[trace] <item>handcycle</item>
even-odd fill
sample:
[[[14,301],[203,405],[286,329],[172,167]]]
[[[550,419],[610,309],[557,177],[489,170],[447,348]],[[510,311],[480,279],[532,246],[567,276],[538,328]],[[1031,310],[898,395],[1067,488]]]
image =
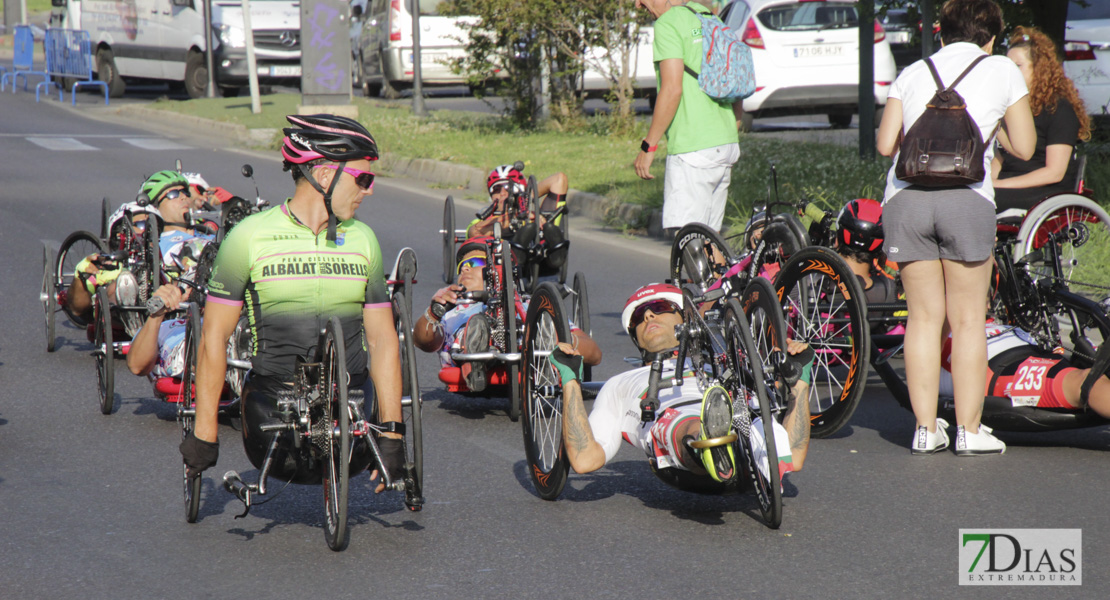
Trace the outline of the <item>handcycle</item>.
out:
[[[500,227],[495,225],[495,235],[487,243],[487,264],[492,265],[484,270],[484,289],[463,293],[460,299],[465,302],[482,302],[486,304],[485,313],[490,317],[492,350],[485,352],[451,352],[451,359],[457,363],[461,361],[481,361],[487,363],[487,379],[497,393],[507,393],[509,400],[508,415],[513,422],[519,420],[521,407],[520,382],[520,346],[526,309],[532,296],[521,291],[519,272],[509,243],[499,237]],[[571,305],[570,324],[589,335],[591,329],[586,278],[580,272],[575,274],[572,286],[556,286],[561,297],[568,298]],[[438,379],[446,384],[448,391],[456,393],[471,393],[459,366],[441,368]],[[586,379],[592,376],[590,368],[586,367]]]
[[[555,275],[559,284],[565,284],[568,273],[568,261],[564,259],[557,273],[546,273],[543,264],[552,253],[566,250],[569,246],[569,217],[565,205],[549,211],[541,210],[541,200],[537,195],[538,184],[534,176],[529,175],[524,194],[510,196],[505,205],[509,216],[509,229],[513,234],[510,243],[522,263],[519,268],[526,281],[529,292],[535,292],[541,277]],[[449,195],[445,200],[442,234],[443,238],[443,277],[445,282],[450,283],[454,276],[454,262],[456,246],[467,239],[467,229],[456,229],[456,213],[454,199]],[[541,216],[547,223],[555,223],[561,232],[563,240],[557,243],[550,243],[545,238],[543,227],[539,227],[537,222]],[[496,204],[491,202],[486,208],[476,214],[477,219],[484,219],[492,215],[497,208]],[[528,232],[527,239],[515,239],[516,232]],[[518,161],[515,166],[519,170],[523,170],[524,164]]]
[[[1091,369],[1081,388],[1080,403],[1085,406],[1092,384],[1110,370],[1110,322],[1104,306],[1068,288],[1070,281],[1065,277],[1067,248],[1074,249],[1091,242],[1088,229],[1100,225],[1080,220],[1047,234],[1037,249],[1016,259],[1013,255],[1021,251],[1021,240],[1001,234],[995,248],[995,276],[992,286],[992,307],[990,313],[1001,323],[1022,328],[1042,351],[1063,353],[1074,367]],[[980,422],[997,430],[1031,432],[1060,430],[1106,425],[1110,420],[1090,411],[1019,405],[1006,397],[986,396]],[[899,405],[912,412],[907,386],[887,359],[889,354],[873,351],[872,365]],[[955,421],[955,407],[953,398],[941,398],[938,415]],[[888,342],[895,346],[900,342],[894,335]]]
[[[702,224],[694,223],[680,228],[672,245],[669,274],[678,286],[690,286],[696,295],[719,289],[731,297],[737,297],[753,282],[761,278],[771,279],[785,315],[787,338],[808,343],[815,353],[809,397],[812,422],[811,437],[827,437],[840,429],[851,417],[864,392],[871,339],[868,310],[862,287],[845,261],[828,247],[810,244],[812,238],[821,244],[821,236],[813,226],[807,231],[794,213],[805,211],[812,219],[820,211],[807,202],[776,202],[768,203],[759,240],[747,255],[738,256],[720,234]],[[743,238],[751,240],[754,232],[746,231]],[[775,207],[791,209],[776,214]]]
[[[749,300],[749,312],[758,320],[754,328],[764,334],[761,349],[752,336],[753,327],[739,299],[727,297],[720,289],[695,298],[688,289],[683,292],[683,324],[676,327],[677,363],[690,366],[701,391],[717,384],[725,388],[733,401],[732,431],[717,442],[733,444],[746,478],[753,484],[763,520],[772,528],[779,528],[782,518],[782,490],[778,466],[769,462],[766,450],[761,456],[750,435],[756,419],[761,421],[766,448],[777,449],[772,421],[781,418],[786,409],[779,382],[782,350],[785,346],[785,332],[780,309],[764,283],[741,295]],[[524,398],[522,427],[529,474],[538,495],[545,500],[556,500],[564,489],[569,469],[563,435],[563,393],[560,375],[549,358],[559,343],[571,339],[560,290],[550,282],[541,284],[532,299],[526,321],[523,351]],[[642,421],[649,422],[656,418],[659,389],[683,384],[681,368],[674,377],[663,379],[663,362],[669,353],[658,353],[652,357],[648,391],[640,404]],[[603,383],[583,382],[583,396],[596,396]],[[700,307],[708,303],[716,304],[702,316]],[[771,370],[764,370],[765,359]]]
[[[252,507],[270,500],[255,501],[266,494],[269,477],[296,484],[322,485],[325,512],[324,533],[329,549],[343,551],[349,543],[348,504],[351,477],[382,462],[376,436],[387,431],[406,434],[404,425],[390,429],[375,424],[376,401],[370,398],[365,411],[362,391],[349,389],[345,340],[339,318],[332,317],[320,335],[315,354],[297,363],[292,387],[268,391],[277,397],[268,421],[263,415],[265,408],[251,409],[249,396],[244,398],[243,421],[244,444],[252,463],[260,470],[257,483],[246,483],[237,471],[228,471],[223,478],[223,487],[243,502],[246,516]],[[419,473],[414,462],[405,462],[403,476],[395,481],[384,467],[379,471],[387,489],[405,492],[405,504],[412,510],[419,510],[423,503]],[[422,444],[419,427],[413,427],[412,445]],[[186,479],[200,476],[186,471]]]

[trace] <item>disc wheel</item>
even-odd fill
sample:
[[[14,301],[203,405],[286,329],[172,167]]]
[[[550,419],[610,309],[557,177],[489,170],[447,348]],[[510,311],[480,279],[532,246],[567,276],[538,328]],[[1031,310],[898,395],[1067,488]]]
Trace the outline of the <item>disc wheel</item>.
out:
[[[787,337],[808,343],[815,352],[809,396],[811,419],[811,437],[820,438],[832,435],[849,421],[863,394],[870,355],[870,337],[864,293],[856,276],[833,250],[817,246],[804,249],[791,257],[776,278],[775,287],[786,318]]]
[[[347,392],[347,365],[345,353],[345,340],[338,317],[332,317],[326,326],[324,360],[326,395],[321,416],[323,423],[328,429],[326,454],[323,458],[326,466],[323,482],[325,513],[325,538],[329,548],[335,551],[343,551],[349,543],[348,526],[349,470],[352,449],[350,425],[350,409]]]
[[[73,281],[77,265],[89,255],[105,253],[107,250],[100,238],[87,231],[76,231],[68,236],[61,244],[54,267],[53,276],[56,290],[68,290]],[[62,309],[72,324],[84,328],[87,324],[86,320],[72,311],[67,304],[63,304]]]
[[[516,305],[516,290],[511,247],[506,241],[501,244],[501,259],[503,271],[502,282],[505,332],[506,352],[519,352]],[[522,400],[520,392],[520,361],[512,361],[507,365],[509,394],[509,405],[508,414],[511,421],[516,422],[520,419]]]
[[[569,467],[562,432],[563,391],[559,372],[550,362],[549,354],[561,342],[570,341],[570,333],[559,290],[552,282],[544,282],[531,299],[527,316],[522,359],[524,363],[524,398],[522,428],[529,474],[538,495],[544,500],[554,500],[560,495],[566,483]]]
[[[443,245],[442,249],[443,255],[443,281],[449,284],[453,282],[455,272],[454,268],[455,250],[455,208],[453,198],[449,196],[445,199],[443,219]]]
[[[692,285],[696,295],[702,295],[710,285],[722,276],[737,260],[735,254],[719,233],[701,223],[691,223],[681,228],[677,233],[671,248],[670,261],[670,276],[675,285],[681,287]]]
[[[528,242],[529,246],[527,251],[529,275],[528,287],[529,293],[534,293],[538,286],[541,268],[545,255],[543,251],[543,233],[538,220],[539,208],[536,197],[535,178],[530,175],[528,187],[529,191],[528,206],[529,213],[533,216],[533,237]]]
[[[183,440],[194,430],[196,400],[195,393],[197,354],[201,332],[201,321],[199,307],[194,304],[189,304],[187,311],[183,361],[184,369],[181,377],[182,389],[182,398],[178,408],[178,416],[182,431]],[[183,463],[183,494],[186,522],[195,524],[199,512],[201,489],[201,480],[200,473],[190,473],[187,465]]]
[[[588,292],[585,275],[581,272],[575,272],[571,293],[571,311],[570,320],[575,327],[586,334],[592,336],[592,330],[590,316]],[[583,381],[592,381],[592,365],[583,364]]]
[[[94,344],[94,352],[98,384],[100,411],[105,415],[111,415],[114,405],[114,360],[113,333],[111,311],[109,306],[107,290],[103,286],[97,290],[94,300],[94,317],[95,321]]]
[[[399,339],[400,359],[402,382],[402,413],[408,436],[404,444],[405,451],[406,489],[405,505],[412,511],[421,510],[423,503],[422,490],[423,472],[422,439],[422,401],[420,393],[415,350],[412,335],[411,315],[408,311],[409,302],[404,291],[395,291],[391,300],[395,327]]]
[[[737,445],[743,459],[743,467],[752,482],[760,507],[762,518],[769,527],[778,529],[782,520],[782,490],[778,463],[774,424],[774,415],[765,384],[760,358],[747,320],[740,304],[736,299],[729,299],[722,314],[722,332],[724,337],[729,370],[734,375],[728,387],[734,401],[743,398],[743,402],[734,402],[734,411],[748,411],[734,416],[734,426],[739,421]],[[757,424],[762,435],[762,449],[755,433]],[[753,399],[758,406],[753,408]]]
[[[44,311],[46,343],[47,352],[55,351],[56,335],[57,290],[52,267],[54,263],[54,257],[49,248],[44,243],[43,250],[43,269],[42,290],[40,296]]]
[[[101,228],[100,239],[107,239],[109,232],[109,221],[110,211],[109,200],[106,196],[102,198],[101,213]]]

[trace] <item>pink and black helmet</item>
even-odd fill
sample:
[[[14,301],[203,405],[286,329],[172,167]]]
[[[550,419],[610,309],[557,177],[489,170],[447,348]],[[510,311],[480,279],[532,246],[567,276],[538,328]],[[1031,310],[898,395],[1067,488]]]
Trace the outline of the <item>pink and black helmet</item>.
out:
[[[373,161],[379,158],[376,142],[366,128],[355,120],[340,116],[324,114],[314,115],[290,115],[285,118],[294,126],[283,129],[284,137],[281,151],[287,169],[294,165],[302,164],[315,160],[324,159],[336,162],[343,162],[363,159]]]

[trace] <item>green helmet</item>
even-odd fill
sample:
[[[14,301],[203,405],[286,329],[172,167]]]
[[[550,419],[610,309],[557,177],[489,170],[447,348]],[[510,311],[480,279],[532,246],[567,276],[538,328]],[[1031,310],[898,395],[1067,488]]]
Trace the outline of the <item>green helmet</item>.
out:
[[[188,180],[181,174],[172,170],[165,170],[154,173],[142,184],[138,195],[146,195],[152,203],[156,203],[157,199],[169,188],[178,186],[183,187],[188,187]]]

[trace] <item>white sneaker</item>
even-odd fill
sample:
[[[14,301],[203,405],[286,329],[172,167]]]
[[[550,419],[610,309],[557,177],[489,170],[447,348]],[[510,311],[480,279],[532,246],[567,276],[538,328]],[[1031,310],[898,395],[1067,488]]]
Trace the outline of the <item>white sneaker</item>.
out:
[[[911,454],[916,455],[930,455],[945,449],[949,446],[949,439],[945,429],[950,425],[943,419],[938,418],[936,421],[936,431],[930,433],[925,426],[921,426],[916,429],[913,440],[911,444]]]
[[[1006,449],[1005,443],[993,436],[990,428],[980,425],[978,434],[967,433],[963,426],[958,426],[955,452],[957,456],[972,456],[992,454],[1003,454]]]

